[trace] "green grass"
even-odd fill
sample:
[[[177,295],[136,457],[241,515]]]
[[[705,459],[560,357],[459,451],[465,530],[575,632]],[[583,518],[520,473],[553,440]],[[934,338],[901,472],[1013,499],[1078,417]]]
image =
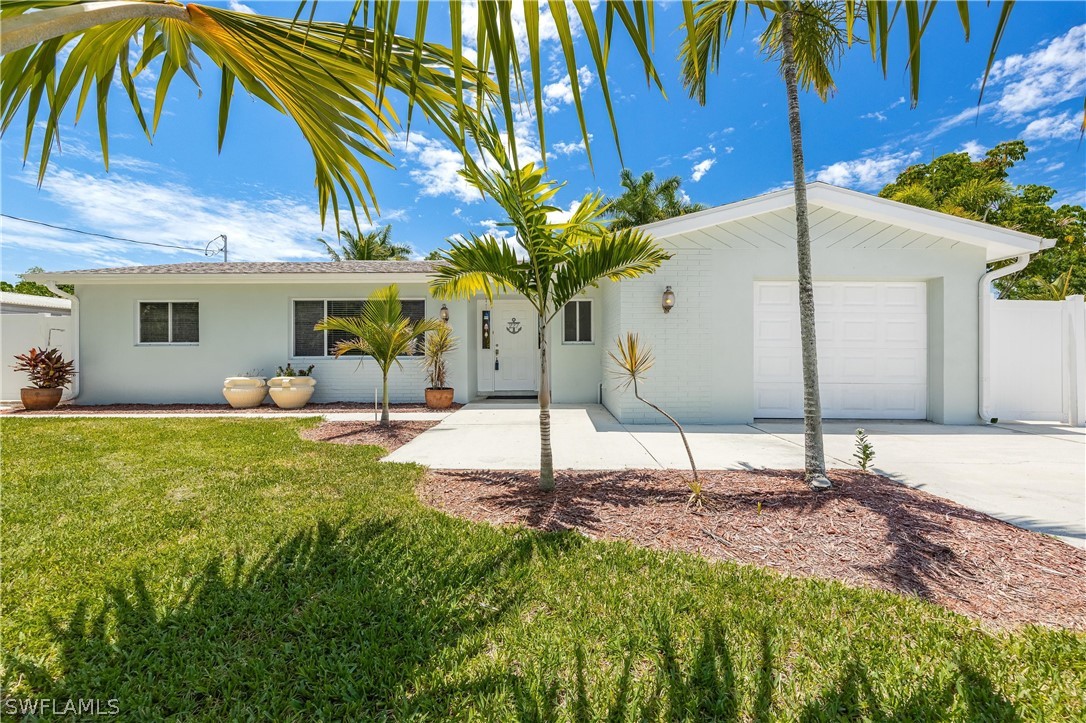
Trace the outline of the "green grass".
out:
[[[996,635],[939,607],[900,597],[831,583],[790,579],[753,568],[587,540],[577,534],[545,534],[466,523],[423,507],[412,493],[422,469],[378,462],[382,450],[302,441],[296,431],[307,423],[291,420],[2,420],[3,463],[2,645],[6,695],[116,699],[123,718],[287,719],[662,720],[1074,720],[1083,718],[1082,690],[1086,690],[1086,636],[1038,628]]]

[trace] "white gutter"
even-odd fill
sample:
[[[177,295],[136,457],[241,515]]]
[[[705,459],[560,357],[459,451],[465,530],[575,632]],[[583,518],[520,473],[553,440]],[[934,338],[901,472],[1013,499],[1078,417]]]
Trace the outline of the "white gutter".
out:
[[[1027,252],[1018,256],[1012,264],[986,273],[980,277],[978,294],[979,314],[979,392],[978,415],[984,424],[998,421],[992,416],[990,393],[990,350],[989,333],[992,298],[992,283],[996,280],[1024,269],[1030,260],[1031,253]]]
[[[76,371],[67,401],[71,401],[77,398],[80,392],[80,376],[79,371],[80,349],[80,310],[79,299],[73,294],[69,294],[59,289],[54,281],[43,281],[44,285],[54,294],[71,302],[72,338],[73,359]]]

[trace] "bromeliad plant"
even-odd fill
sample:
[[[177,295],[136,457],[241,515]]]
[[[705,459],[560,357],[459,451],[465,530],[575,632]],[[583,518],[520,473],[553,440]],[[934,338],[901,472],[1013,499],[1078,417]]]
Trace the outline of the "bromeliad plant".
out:
[[[640,343],[638,334],[628,333],[624,339],[620,337],[616,339],[617,355],[612,351],[607,352],[614,364],[612,374],[621,380],[618,388],[625,390],[631,387],[635,398],[648,406],[669,420],[678,430],[687,453],[694,479],[689,484],[691,492],[689,503],[699,507],[705,503],[705,495],[691,450],[683,428],[677,420],[661,408],[640,396],[638,383],[644,380],[646,374],[655,362],[650,346]]]
[[[439,328],[427,334],[423,346],[423,356],[420,363],[427,375],[429,389],[448,389],[447,380],[448,363],[446,357],[457,349],[456,339],[453,335],[451,327],[446,323],[442,323]]]
[[[284,367],[277,367],[277,376],[282,377],[307,377],[311,376],[315,366],[311,364],[306,368],[293,368],[291,363],[289,363]]]
[[[510,292],[522,295],[535,309],[539,335],[540,487],[546,491],[555,487],[551,438],[550,403],[550,323],[568,302],[587,288],[605,280],[616,281],[651,273],[670,257],[650,236],[637,229],[610,231],[605,224],[606,205],[601,194],[586,194],[565,221],[555,218],[562,210],[552,203],[562,184],[544,179],[544,169],[529,164],[521,168],[508,155],[501,140],[495,134],[483,134],[479,141],[497,168],[491,172],[474,165],[460,173],[470,183],[501,206],[509,219],[500,225],[511,228],[524,252],[522,259],[511,241],[491,235],[471,235],[451,243],[451,248],[442,252],[430,289],[437,298],[472,298],[481,293],[491,302],[497,293]]]
[[[18,363],[14,367],[15,371],[26,372],[33,387],[41,389],[55,389],[68,387],[72,382],[76,373],[74,361],[66,361],[59,349],[53,348],[47,350],[39,347],[30,349],[27,353],[14,356]]]
[[[373,357],[382,371],[383,400],[380,424],[385,427],[390,426],[388,385],[388,376],[393,364],[403,368],[398,357],[413,354],[419,336],[439,329],[444,323],[436,319],[424,319],[414,322],[403,315],[397,285],[391,285],[376,291],[367,299],[359,316],[345,317],[327,317],[316,325],[315,330],[345,332],[353,337],[337,343],[333,350],[336,357],[352,352],[358,352]]]

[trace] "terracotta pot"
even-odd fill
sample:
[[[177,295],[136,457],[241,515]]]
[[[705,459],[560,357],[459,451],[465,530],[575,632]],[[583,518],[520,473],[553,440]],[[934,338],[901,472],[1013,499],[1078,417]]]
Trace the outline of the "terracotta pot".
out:
[[[263,378],[235,377],[229,377],[224,382],[223,394],[231,407],[241,409],[259,407],[267,395],[267,388]]]
[[[453,404],[454,398],[454,388],[425,388],[425,398],[426,406],[430,408],[439,410],[448,409]]]
[[[56,407],[60,402],[63,392],[63,388],[22,388],[20,392],[21,400],[24,407],[27,411],[35,411],[50,410]]]
[[[297,409],[303,407],[311,398],[315,390],[315,378],[306,376],[296,376],[294,377],[275,377],[268,380],[268,387],[270,395],[277,406],[283,409]]]

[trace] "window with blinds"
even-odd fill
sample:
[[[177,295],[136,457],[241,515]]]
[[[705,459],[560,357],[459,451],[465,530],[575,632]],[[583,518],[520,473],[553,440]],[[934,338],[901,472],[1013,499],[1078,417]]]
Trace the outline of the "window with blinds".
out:
[[[338,331],[315,331],[314,326],[327,316],[348,317],[361,315],[365,302],[360,300],[295,300],[293,322],[294,350],[293,357],[316,357],[333,356],[336,345],[341,341],[352,338],[349,333]],[[404,300],[402,304],[402,315],[415,322],[425,318],[425,302],[421,300]],[[421,355],[423,338],[421,334],[415,341],[411,355]],[[361,353],[351,351],[348,355],[358,355]]]
[[[139,302],[138,336],[140,344],[199,344],[199,302],[156,302]]]
[[[592,343],[592,316],[590,299],[581,301],[571,301],[564,306],[563,343]]]

